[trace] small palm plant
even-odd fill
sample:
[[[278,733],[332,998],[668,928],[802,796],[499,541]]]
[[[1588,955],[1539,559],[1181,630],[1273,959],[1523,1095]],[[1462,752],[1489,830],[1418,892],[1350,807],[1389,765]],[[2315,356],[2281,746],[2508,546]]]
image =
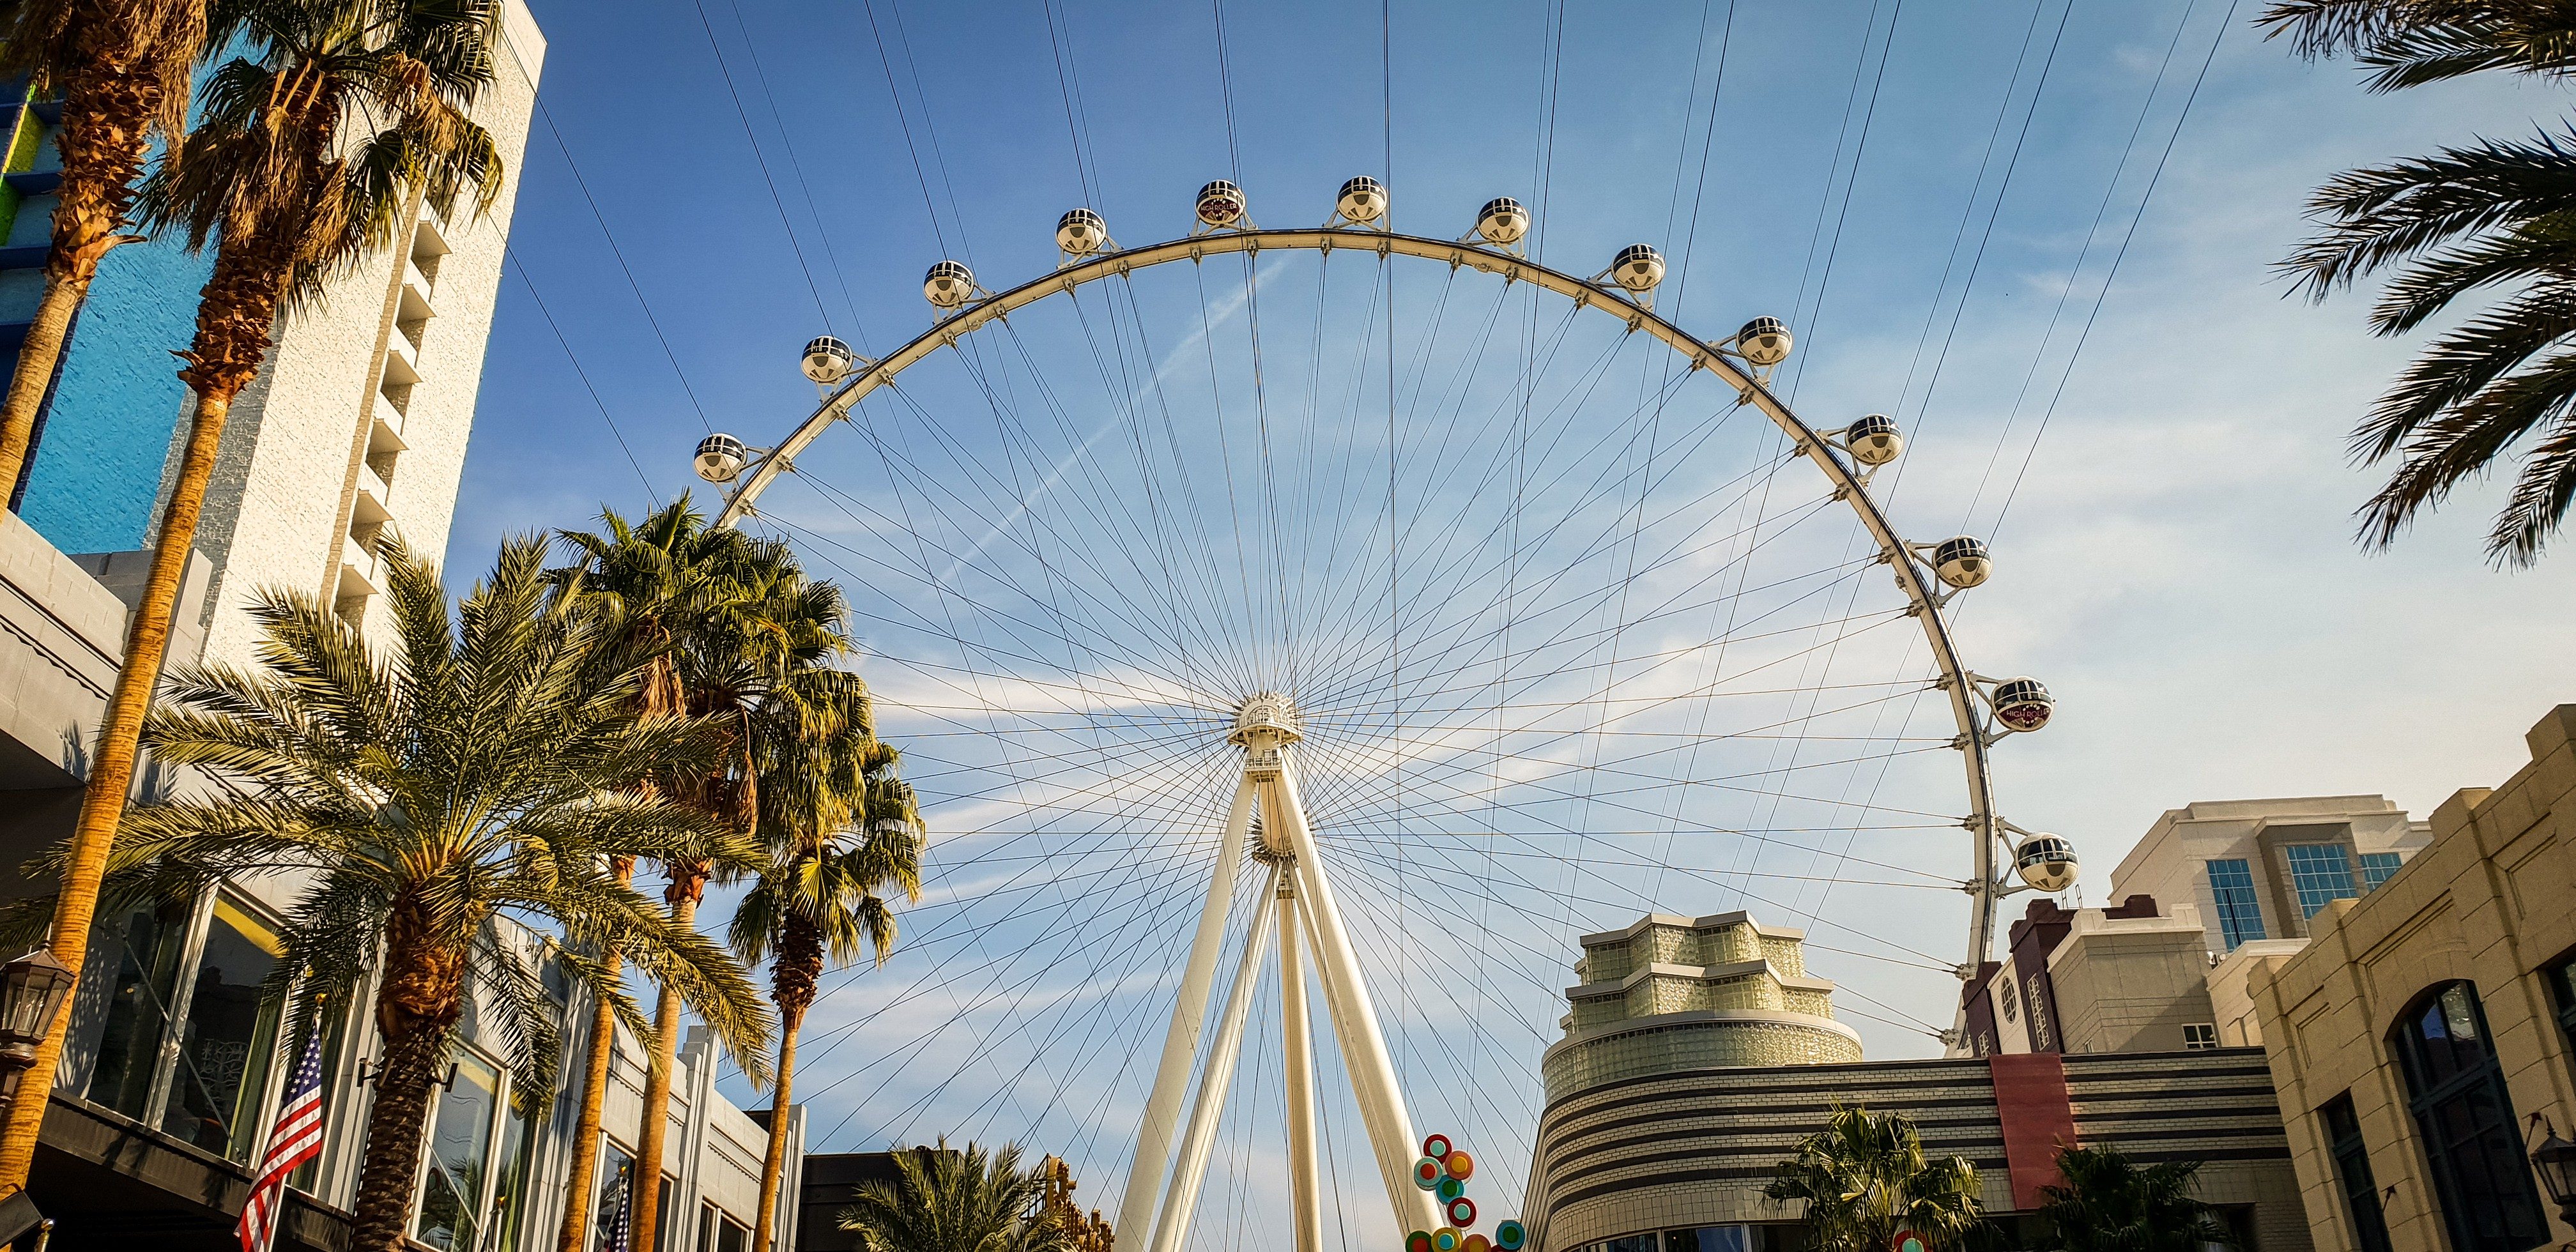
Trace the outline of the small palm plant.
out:
[[[2040,1212],[2055,1230],[2049,1247],[2067,1252],[2196,1252],[2203,1248],[2232,1246],[2235,1240],[2209,1207],[2189,1193],[2199,1162],[2164,1162],[2141,1167],[2111,1147],[2077,1147],[2063,1148],[2056,1161],[2064,1183],[2043,1188],[2046,1199]]]
[[[1064,1252],[1070,1231],[1043,1204],[1045,1181],[1041,1172],[1019,1168],[1020,1151],[1015,1143],[990,1153],[970,1142],[962,1152],[924,1147],[894,1153],[898,1174],[894,1180],[865,1182],[839,1218],[841,1229],[857,1233],[860,1252]]]
[[[251,610],[265,631],[256,674],[216,665],[176,674],[146,733],[157,759],[202,770],[223,785],[205,796],[135,810],[109,868],[110,897],[197,894],[230,877],[288,874],[308,876],[286,921],[279,985],[295,984],[294,1031],[312,1030],[316,999],[349,1004],[380,973],[372,1009],[382,1044],[354,1210],[354,1249],[393,1252],[404,1246],[427,1118],[452,1037],[470,998],[510,1047],[518,1083],[535,1093],[553,1090],[561,1036],[555,1012],[525,953],[503,940],[495,922],[510,915],[564,939],[555,957],[641,1035],[651,1028],[608,970],[581,955],[614,939],[631,962],[686,997],[737,1057],[761,1063],[768,1017],[745,973],[721,948],[669,918],[612,874],[612,858],[698,856],[740,863],[750,850],[685,807],[616,790],[623,779],[705,757],[705,726],[685,719],[635,719],[626,700],[639,677],[631,670],[602,681],[596,655],[619,621],[550,596],[539,543],[515,540],[451,616],[437,571],[395,545],[387,553],[394,638],[380,651],[309,593],[270,593]]]
[[[1957,1247],[1986,1225],[1977,1173],[1963,1157],[1929,1158],[1911,1121],[1898,1113],[1873,1113],[1863,1108],[1836,1108],[1824,1129],[1804,1139],[1791,1159],[1781,1162],[1764,1195],[1777,1203],[1803,1202],[1812,1247],[1822,1252],[1874,1252],[1889,1247],[1896,1233],[1911,1229],[1937,1248]]]
[[[2312,194],[2309,207],[2320,228],[2280,266],[2299,292],[2319,300],[2384,270],[2396,269],[2369,316],[2372,332],[2390,337],[2424,329],[2460,300],[2493,294],[2494,306],[2449,326],[2391,384],[2350,437],[2350,449],[2363,463],[2397,462],[2385,485],[2360,509],[2364,544],[2385,548],[2419,515],[2509,457],[2519,461],[2515,482],[2489,533],[2487,551],[2501,564],[2531,565],[2576,502],[2576,268],[2576,129],[2562,129],[2519,142],[2486,139],[2426,156],[2342,172]],[[2258,21],[2307,57],[2349,56],[2371,71],[2366,86],[2382,93],[2492,69],[2562,80],[2576,68],[2576,31],[2563,6],[2459,0],[2281,0]]]
[[[762,832],[773,859],[736,907],[728,933],[735,953],[748,964],[769,960],[781,1037],[772,1076],[772,1110],[752,1247],[769,1246],[787,1149],[787,1108],[792,1101],[797,1039],[827,964],[853,962],[868,950],[882,966],[896,937],[897,923],[885,894],[896,890],[917,901],[923,832],[912,789],[897,776],[897,753],[871,733],[864,691],[828,723],[768,748],[775,755],[762,796]]]

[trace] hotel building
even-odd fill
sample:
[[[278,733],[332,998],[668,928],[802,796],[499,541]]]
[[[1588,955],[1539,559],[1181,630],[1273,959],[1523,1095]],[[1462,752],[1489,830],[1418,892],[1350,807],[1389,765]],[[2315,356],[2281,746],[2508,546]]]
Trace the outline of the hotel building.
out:
[[[266,587],[310,590],[360,625],[382,623],[379,540],[397,534],[418,553],[443,553],[471,424],[546,41],[522,2],[508,0],[494,82],[473,101],[473,116],[499,140],[508,181],[491,211],[417,201],[398,242],[333,284],[320,306],[280,326],[268,363],[231,411],[169,652],[171,664],[251,661],[256,629],[242,608]],[[29,1188],[63,1248],[181,1252],[236,1248],[232,1228],[289,1069],[277,1001],[261,993],[280,951],[275,928],[295,883],[240,881],[199,899],[98,918]],[[67,834],[81,801],[88,751],[119,666],[128,618],[184,432],[188,400],[170,353],[186,345],[210,262],[167,240],[126,245],[109,253],[52,381],[30,464],[0,519],[0,858],[15,867]],[[453,1078],[435,1097],[412,1237],[430,1248],[498,1252],[550,1248],[560,1216],[574,1102],[590,1009],[586,995],[548,970],[567,1028],[565,1067],[546,1091],[521,1090],[509,1077],[505,1048],[470,1011],[454,1052]],[[767,1129],[716,1093],[717,1050],[698,1035],[684,1044],[669,1106],[662,1252],[742,1252],[748,1243]],[[375,1046],[368,1014],[353,1014],[327,1036],[325,1152],[294,1178],[276,1246],[294,1252],[345,1247]],[[0,368],[13,358],[39,291],[57,165],[50,142],[59,110],[32,100],[0,111],[8,141],[0,168]],[[611,1077],[600,1186],[615,1188],[643,1124],[644,1052],[621,1037]],[[788,1195],[798,1193],[803,1110],[790,1107]],[[49,883],[2,875],[0,898],[50,890]],[[147,769],[138,790],[160,795],[171,782]],[[795,1207],[782,1210],[782,1234],[793,1246]]]

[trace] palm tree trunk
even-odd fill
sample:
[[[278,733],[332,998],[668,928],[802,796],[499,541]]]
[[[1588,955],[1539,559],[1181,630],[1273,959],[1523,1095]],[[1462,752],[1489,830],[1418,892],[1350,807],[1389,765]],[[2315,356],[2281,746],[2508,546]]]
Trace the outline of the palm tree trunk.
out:
[[[376,1016],[384,1053],[369,1116],[353,1216],[351,1252],[405,1252],[433,1087],[438,1086],[448,1035],[462,1014],[464,954],[439,948],[431,938],[427,909],[416,900],[397,900],[388,923],[385,982],[377,997]]]
[[[148,129],[163,103],[163,85],[146,60],[138,70],[137,42],[129,28],[149,6],[117,6],[129,15],[122,22],[81,15],[105,28],[80,41],[82,53],[110,46],[123,56],[95,57],[67,77],[62,123],[55,140],[62,166],[42,296],[0,411],[0,493],[14,489],[29,453],[35,419],[64,344],[73,315],[86,296],[105,253],[128,237],[120,234],[135,196],[134,183],[148,156]]]
[[[256,245],[222,252],[201,297],[199,321],[187,368],[180,372],[198,394],[188,444],[163,518],[140,604],[134,610],[123,662],[101,726],[48,937],[47,950],[77,977],[86,954],[103,871],[131,790],[142,724],[162,665],[184,573],[231,401],[259,368],[278,301],[283,262],[261,273]],[[36,1097],[13,1100],[0,1127],[0,1196],[24,1189],[75,998],[66,996],[21,1080],[21,1090]]]
[[[760,1184],[755,1233],[750,1252],[769,1252],[775,1232],[775,1213],[782,1181],[787,1145],[788,1112],[791,1105],[797,1040],[805,1010],[801,1006],[793,1008],[782,1006],[780,1043],[775,1073],[767,1145]]]
[[[596,1196],[595,1178],[604,1101],[613,1061],[615,1018],[611,1003],[602,996],[595,1005],[587,1055],[582,1097],[572,1141],[572,1156],[568,1171],[565,1212],[557,1237],[557,1252],[581,1252],[591,1221],[591,1206]],[[622,958],[613,945],[603,955],[608,981],[616,981]],[[615,866],[616,877],[621,886],[630,880],[633,861],[622,857]]]
[[[657,994],[654,1044],[656,1052],[643,1095],[635,1170],[636,1188],[630,1207],[634,1252],[652,1252],[659,1247],[659,1188],[668,1122],[668,1102],[675,1064],[682,999],[667,984]],[[704,888],[708,868],[703,863],[671,866],[672,881],[666,892],[674,924],[684,930],[691,928]]]

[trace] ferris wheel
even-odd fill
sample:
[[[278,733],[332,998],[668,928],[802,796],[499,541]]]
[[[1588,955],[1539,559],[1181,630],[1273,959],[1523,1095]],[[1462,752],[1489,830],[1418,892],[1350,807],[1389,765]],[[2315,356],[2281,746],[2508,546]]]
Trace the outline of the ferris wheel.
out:
[[[1809,928],[1859,1017],[1955,1043],[1936,1015],[1987,956],[1999,900],[2072,885],[2073,847],[2004,818],[1991,768],[2002,740],[2046,726],[2054,704],[2041,682],[1973,670],[1953,637],[1952,607],[1996,568],[1976,536],[1907,537],[1871,488],[1906,448],[1898,423],[1873,413],[1812,425],[1787,402],[1791,329],[1768,316],[1711,339],[1656,312],[1667,260],[1640,242],[1587,278],[1531,258],[1532,213],[1512,198],[1491,199],[1458,238],[1396,231],[1388,187],[1366,176],[1345,182],[1317,227],[1256,226],[1242,186],[1207,183],[1184,236],[1123,248],[1092,208],[1062,215],[1056,269],[996,292],[954,258],[924,275],[931,327],[877,359],[827,334],[802,354],[820,403],[758,446],[724,433],[699,444],[696,471],[725,490],[721,523],[772,530],[852,585],[883,734],[903,747],[933,835],[929,888],[894,962],[825,996],[807,1054],[856,1058],[815,1100],[809,1151],[994,1127],[1068,1157],[1086,1177],[1125,1179],[1113,1215],[1124,1248],[1168,1252],[1218,1229],[1235,1245],[1319,1252],[1329,1211],[1370,1239],[1380,1189],[1399,1233],[1443,1224],[1415,1173],[1422,1131],[1472,1144],[1508,1195],[1537,1114],[1536,1074],[1578,938],[1652,912],[1747,911]],[[1963,946],[1923,937],[1959,911]],[[1308,1019],[1309,968],[1329,1025]],[[1347,1100],[1316,1080],[1337,1059]]]

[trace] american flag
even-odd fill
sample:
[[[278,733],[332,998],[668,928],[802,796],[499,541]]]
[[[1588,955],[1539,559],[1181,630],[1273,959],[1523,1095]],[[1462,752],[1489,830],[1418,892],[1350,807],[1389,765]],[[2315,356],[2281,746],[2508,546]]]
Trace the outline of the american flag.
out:
[[[631,1252],[633,1166],[629,1164],[620,1168],[618,1182],[618,1198],[607,1236],[606,1252]]]
[[[269,1252],[278,1214],[282,1208],[287,1175],[320,1153],[323,1132],[322,1069],[322,1032],[316,1029],[292,1077],[253,1185],[236,1228],[243,1252]]]

